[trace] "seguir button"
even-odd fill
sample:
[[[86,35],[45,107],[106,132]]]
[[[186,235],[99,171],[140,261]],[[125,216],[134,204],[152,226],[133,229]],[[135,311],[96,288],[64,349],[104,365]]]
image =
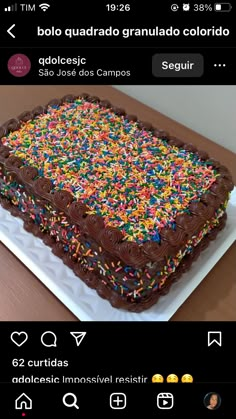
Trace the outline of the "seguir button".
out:
[[[158,77],[200,77],[203,75],[204,67],[204,60],[201,54],[167,54],[157,54],[153,55],[152,60],[152,72],[153,76]]]

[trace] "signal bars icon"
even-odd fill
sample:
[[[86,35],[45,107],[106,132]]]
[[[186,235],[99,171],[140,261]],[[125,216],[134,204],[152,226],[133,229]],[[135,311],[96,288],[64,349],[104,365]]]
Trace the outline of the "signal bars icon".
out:
[[[17,10],[17,3],[13,4],[4,8],[4,11],[7,12],[16,12]]]

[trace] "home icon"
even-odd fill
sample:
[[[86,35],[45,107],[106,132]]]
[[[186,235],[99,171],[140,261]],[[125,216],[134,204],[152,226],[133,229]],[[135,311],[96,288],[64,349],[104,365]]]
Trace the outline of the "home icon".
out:
[[[20,410],[32,409],[32,400],[24,393],[22,393],[15,401],[15,409]]]

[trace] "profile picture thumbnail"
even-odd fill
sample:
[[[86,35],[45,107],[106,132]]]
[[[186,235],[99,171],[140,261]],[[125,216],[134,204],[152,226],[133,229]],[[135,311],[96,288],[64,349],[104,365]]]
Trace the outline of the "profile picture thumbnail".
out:
[[[209,392],[211,393],[207,393],[204,398],[204,404],[207,409],[212,410],[216,410],[220,407],[221,403],[221,398],[219,394],[214,392]]]

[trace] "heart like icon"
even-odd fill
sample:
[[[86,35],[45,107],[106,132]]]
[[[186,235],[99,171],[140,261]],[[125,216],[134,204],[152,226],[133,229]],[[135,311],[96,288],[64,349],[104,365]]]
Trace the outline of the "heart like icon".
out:
[[[14,344],[15,344],[19,347],[23,345],[28,339],[28,334],[25,332],[23,331],[19,332],[15,331],[11,334],[10,338]]]

